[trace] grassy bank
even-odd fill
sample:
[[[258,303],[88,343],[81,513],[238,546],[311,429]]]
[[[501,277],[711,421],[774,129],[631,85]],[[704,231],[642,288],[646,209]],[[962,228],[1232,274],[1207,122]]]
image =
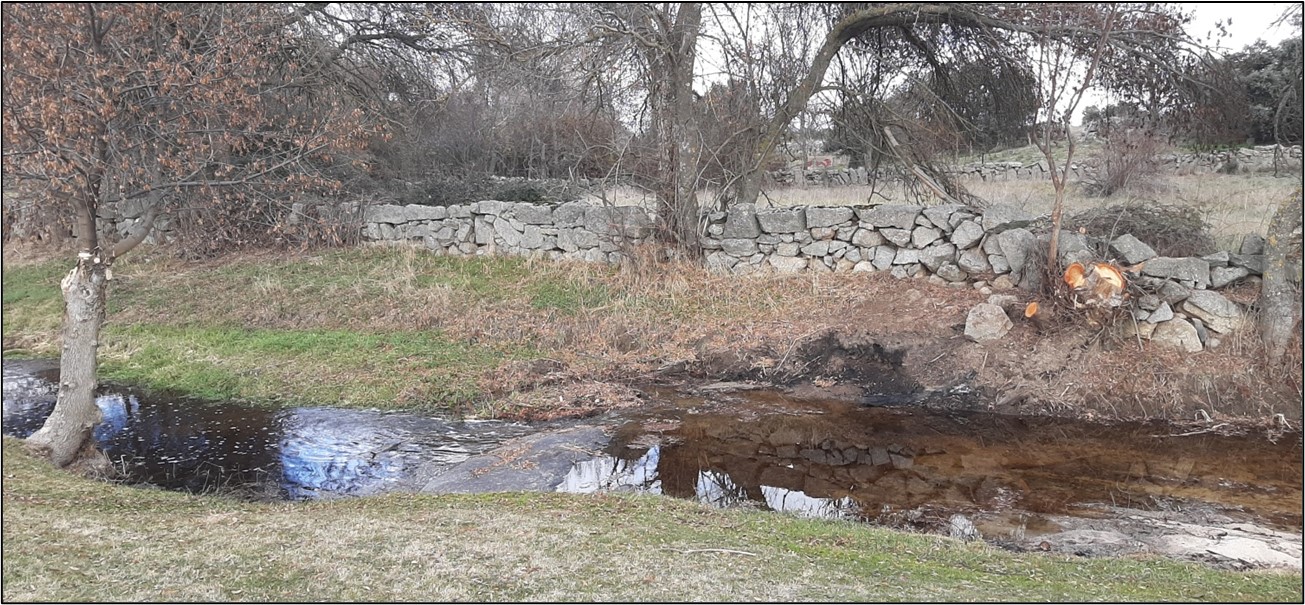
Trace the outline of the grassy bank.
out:
[[[863,274],[746,280],[711,275],[689,263],[620,269],[586,263],[561,263],[510,258],[441,258],[416,249],[371,247],[310,254],[236,255],[203,263],[183,263],[158,250],[126,258],[115,267],[101,349],[102,377],[201,396],[382,408],[484,410],[486,402],[565,383],[628,379],[670,362],[694,358],[703,346],[749,346],[772,341],[788,342],[815,326],[840,324],[841,313],[871,282]],[[57,356],[61,307],[57,284],[67,262],[56,260],[7,265],[4,274],[4,348],[9,356]],[[881,275],[880,287],[894,286]]]
[[[260,601],[339,600],[352,601],[671,600],[863,601],[906,600],[1300,601],[1301,576],[1277,573],[1236,573],[1154,559],[1090,560],[1037,554],[1017,555],[984,546],[845,523],[807,520],[757,511],[719,510],[681,501],[645,496],[576,496],[556,494],[507,494],[439,497],[408,495],[296,504],[258,504],[109,485],[77,478],[29,458],[15,439],[4,438],[3,598],[7,601]]]
[[[656,263],[648,258],[624,267],[505,258],[440,257],[409,247],[366,247],[318,252],[238,254],[201,262],[182,262],[166,250],[146,249],[115,264],[100,352],[101,378],[209,398],[462,413],[520,419],[542,419],[619,406],[632,400],[624,384],[637,383],[662,367],[687,367],[705,380],[771,376],[800,366],[822,370],[825,358],[800,359],[801,347],[832,331],[903,352],[902,371],[927,388],[947,388],[959,379],[996,393],[1023,388],[1037,404],[1059,413],[1092,410],[1111,415],[1190,418],[1197,408],[1234,417],[1299,416],[1299,367],[1283,379],[1261,380],[1262,358],[1253,347],[1236,344],[1189,357],[1128,343],[1088,348],[1079,360],[1068,353],[1085,347],[1092,334],[1072,331],[1047,336],[1021,324],[999,343],[979,346],[958,338],[968,310],[987,297],[975,290],[893,279],[885,273],[715,276],[690,263]],[[5,356],[57,357],[62,309],[57,282],[67,270],[67,260],[23,259],[7,247],[3,275],[3,340]],[[1100,375],[1063,370],[1084,367],[1110,369]],[[1118,370],[1136,378],[1120,385],[1110,374]]]

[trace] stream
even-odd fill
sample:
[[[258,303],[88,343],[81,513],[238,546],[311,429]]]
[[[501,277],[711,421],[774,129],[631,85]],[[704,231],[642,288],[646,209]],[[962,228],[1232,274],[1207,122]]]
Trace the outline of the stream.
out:
[[[94,437],[127,482],[195,492],[232,493],[252,498],[301,500],[411,491],[435,493],[522,490],[645,492],[695,500],[712,506],[760,508],[808,517],[851,520],[985,541],[1005,548],[1103,556],[1152,552],[1238,568],[1269,567],[1301,568],[1302,492],[1302,434],[1298,431],[1230,434],[1157,422],[1096,423],[1067,419],[793,398],[772,390],[740,390],[691,395],[668,389],[650,389],[648,405],[589,419],[532,425],[497,421],[456,421],[399,413],[317,407],[271,409],[146,395],[130,388],[102,387],[97,403],[105,416]],[[54,405],[57,364],[47,361],[3,362],[3,433],[22,438],[37,430]]]

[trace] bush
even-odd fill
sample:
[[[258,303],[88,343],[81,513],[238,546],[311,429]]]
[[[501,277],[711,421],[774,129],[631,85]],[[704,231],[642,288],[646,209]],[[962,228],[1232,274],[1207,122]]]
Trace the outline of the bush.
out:
[[[1089,210],[1070,217],[1065,221],[1066,228],[1074,230],[1084,229],[1088,236],[1109,240],[1124,234],[1130,234],[1151,246],[1160,256],[1177,257],[1206,255],[1216,251],[1215,242],[1209,233],[1211,228],[1202,218],[1199,210],[1192,207],[1156,203],[1132,202],[1127,204]]]
[[[1085,185],[1090,194],[1106,197],[1127,189],[1146,190],[1148,185],[1155,179],[1158,171],[1157,155],[1161,148],[1161,142],[1150,134],[1134,130],[1112,132],[1103,149],[1100,164],[1091,176],[1086,180]]]

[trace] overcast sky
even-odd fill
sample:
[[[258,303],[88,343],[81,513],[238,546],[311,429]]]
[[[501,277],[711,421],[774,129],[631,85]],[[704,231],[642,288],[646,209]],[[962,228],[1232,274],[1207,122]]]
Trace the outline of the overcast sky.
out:
[[[1193,18],[1188,33],[1202,42],[1208,33],[1213,31],[1215,22],[1231,19],[1231,25],[1227,28],[1230,35],[1221,45],[1224,50],[1237,51],[1259,39],[1263,39],[1271,44],[1276,43],[1292,35],[1295,28],[1291,23],[1285,23],[1276,27],[1272,25],[1284,12],[1287,8],[1299,3],[1181,3],[1185,10],[1192,12]]]
[[[1224,52],[1236,52],[1260,39],[1271,44],[1275,44],[1297,33],[1291,23],[1284,23],[1275,27],[1273,23],[1279,19],[1287,8],[1299,3],[1178,3],[1186,12],[1190,12],[1193,18],[1188,28],[1188,34],[1200,42],[1210,44],[1212,49]],[[1083,112],[1088,106],[1095,105],[1101,107],[1111,102],[1100,90],[1090,89],[1076,109],[1073,122],[1080,125]],[[1213,38],[1209,37],[1215,30],[1216,22],[1223,22],[1228,35],[1222,38],[1215,48]]]

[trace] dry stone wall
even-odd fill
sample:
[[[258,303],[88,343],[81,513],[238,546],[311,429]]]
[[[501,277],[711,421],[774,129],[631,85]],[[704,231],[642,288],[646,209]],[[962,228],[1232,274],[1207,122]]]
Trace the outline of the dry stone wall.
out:
[[[598,262],[619,262],[623,250],[643,242],[652,235],[653,219],[643,208],[599,206],[576,202],[555,205],[494,201],[481,201],[470,204],[443,207],[414,205],[375,205],[364,209],[364,239],[385,242],[408,241],[419,243],[436,254],[465,255],[506,254]]]
[[[1303,160],[1302,147],[1258,146],[1254,147],[1186,154],[1167,153],[1155,156],[1156,169],[1163,174],[1258,173],[1274,172],[1276,160],[1278,170],[1287,173],[1301,173]],[[858,185],[865,185],[877,177],[863,168],[815,168],[809,169],[786,169],[767,173],[775,184],[812,187]],[[1044,180],[1050,178],[1049,168],[1044,159],[1030,162],[978,162],[959,165],[945,169],[949,174],[989,181],[1030,180]],[[1081,181],[1091,177],[1097,169],[1091,161],[1071,163],[1069,174],[1070,181]],[[881,173],[877,178],[899,178]]]
[[[1045,219],[1002,204],[979,210],[957,205],[922,206],[906,205],[764,208],[741,204],[706,216],[701,242],[709,271],[728,274],[828,272],[885,272],[899,278],[921,278],[958,287],[1037,290],[1048,238]],[[573,202],[556,205],[491,201],[449,207],[377,205],[364,208],[364,239],[379,242],[412,242],[441,255],[523,255],[549,259],[615,263],[634,246],[651,238],[655,218],[642,207],[609,207]],[[1192,352],[1214,345],[1245,324],[1245,309],[1214,290],[1258,277],[1263,267],[1263,239],[1249,235],[1237,252],[1225,251],[1203,257],[1161,258],[1150,246],[1128,233],[1107,241],[1061,230],[1058,253],[1063,264],[1109,260],[1143,267],[1132,280],[1144,294],[1130,308],[1137,322],[1122,322],[1141,338]]]

